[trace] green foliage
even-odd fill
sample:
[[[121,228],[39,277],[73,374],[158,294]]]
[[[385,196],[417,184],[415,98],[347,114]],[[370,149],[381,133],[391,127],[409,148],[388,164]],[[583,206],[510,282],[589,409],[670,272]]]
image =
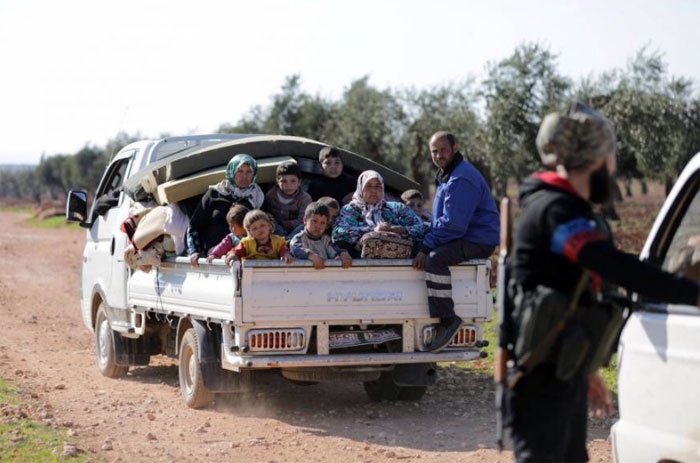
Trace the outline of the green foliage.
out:
[[[354,151],[397,170],[405,172],[404,161],[400,148],[405,122],[405,111],[395,95],[390,89],[379,90],[369,84],[369,78],[365,76],[352,82],[345,90],[341,99],[333,108],[324,130],[325,138],[328,142]]]
[[[542,117],[547,113],[559,109],[570,87],[569,80],[558,74],[556,67],[556,56],[538,44],[525,44],[518,47],[512,56],[488,67],[488,77],[483,83],[483,95],[485,99],[487,116],[485,129],[487,150],[490,161],[494,169],[494,175],[505,181],[510,178],[521,179],[540,167],[540,160],[535,143],[536,137]]]
[[[31,410],[32,406],[24,401],[17,392],[17,388],[2,378],[0,378],[0,403],[7,413],[0,418],[0,457],[1,461],[26,462],[57,462],[62,461],[60,455],[63,449],[63,443],[66,439],[65,432],[54,429],[28,416],[27,410]],[[78,463],[88,461],[87,455],[83,454],[70,459]],[[13,414],[13,410],[19,412]]]
[[[20,199],[27,198],[31,198],[36,199],[37,183],[35,171],[27,169],[21,170],[16,170],[2,169],[0,172],[0,198]]]
[[[64,227],[79,229],[79,225],[76,223],[70,223],[66,222],[65,217],[61,216],[53,216],[44,219],[40,219],[34,217],[27,219],[27,223],[31,226],[39,228],[45,228],[52,229]]]
[[[472,78],[464,81],[424,90],[407,89],[398,98],[405,109],[407,122],[405,134],[402,138],[401,150],[411,176],[423,186],[425,195],[434,174],[434,168],[428,150],[429,137],[438,130],[451,130],[457,139],[460,150],[471,161],[483,167],[482,173],[489,179],[487,154],[484,148],[484,132],[477,113],[478,95]]]
[[[618,137],[618,175],[624,179],[643,178],[660,181],[670,187],[684,165],[700,148],[700,100],[693,98],[693,81],[681,78],[669,78],[662,55],[658,52],[650,52],[643,47],[629,62],[626,68],[602,75],[597,82],[585,82],[577,94],[593,103],[612,122]]]

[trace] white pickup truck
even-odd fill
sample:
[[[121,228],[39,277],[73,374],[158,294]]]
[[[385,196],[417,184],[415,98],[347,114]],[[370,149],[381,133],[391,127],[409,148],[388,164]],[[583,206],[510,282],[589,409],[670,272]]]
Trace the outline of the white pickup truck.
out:
[[[618,390],[620,419],[612,428],[613,454],[616,462],[680,463],[700,461],[700,409],[694,399],[700,385],[700,311],[698,307],[657,303],[640,299],[638,310],[632,313],[621,334],[618,351]],[[692,158],[679,177],[657,217],[641,254],[641,259],[655,263],[665,270],[678,271],[677,257],[682,251],[691,251],[684,273],[691,278],[700,278],[700,152]]]
[[[86,192],[72,191],[67,202],[67,219],[80,222],[87,230],[81,270],[80,302],[85,325],[95,333],[97,364],[103,376],[123,377],[132,365],[147,365],[152,355],[178,357],[181,395],[188,406],[196,408],[208,405],[216,394],[250,386],[255,369],[279,369],[286,379],[308,383],[329,380],[361,381],[371,400],[419,400],[437,378],[436,362],[471,360],[485,356],[481,325],[491,318],[490,265],[488,260],[469,261],[452,268],[455,311],[466,321],[445,351],[435,354],[426,351],[437,320],[429,318],[423,272],[412,269],[410,260],[355,260],[351,268],[343,269],[339,263],[329,261],[325,270],[315,270],[309,262],[247,261],[227,266],[220,260],[192,267],[186,257],[169,257],[148,272],[129,269],[123,258],[128,236],[119,229],[135,202],[151,201],[161,205],[174,204],[189,214],[207,187],[223,179],[227,162],[237,153],[248,153],[259,163],[257,182],[264,189],[274,182],[276,165],[291,159],[299,164],[306,180],[321,174],[318,153],[324,144],[295,136],[219,135],[177,137],[133,143],[121,150],[108,166],[98,188],[96,202],[88,215]],[[398,196],[405,189],[418,187],[413,181],[362,156],[341,149],[346,172],[356,175],[369,168],[383,174],[388,195]]]

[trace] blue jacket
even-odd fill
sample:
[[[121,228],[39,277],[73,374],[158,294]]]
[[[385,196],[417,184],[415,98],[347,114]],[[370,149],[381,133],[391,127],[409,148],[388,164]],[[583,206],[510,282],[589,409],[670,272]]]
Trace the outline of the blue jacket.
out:
[[[424,239],[422,248],[423,252],[427,252],[454,240],[461,240],[477,244],[489,246],[495,246],[499,244],[499,217],[495,202],[488,186],[483,177],[474,166],[465,160],[460,154],[456,152],[454,161],[447,168],[445,174],[436,176],[436,190],[432,210],[431,227]]]

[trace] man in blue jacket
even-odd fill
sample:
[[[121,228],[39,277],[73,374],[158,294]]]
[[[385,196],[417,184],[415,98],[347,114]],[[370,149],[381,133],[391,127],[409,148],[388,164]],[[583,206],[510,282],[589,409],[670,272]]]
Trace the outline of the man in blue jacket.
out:
[[[433,163],[439,168],[436,177],[436,190],[432,208],[431,229],[424,238],[422,246],[413,262],[413,268],[425,270],[430,315],[440,319],[435,336],[428,348],[432,352],[438,352],[448,345],[462,324],[462,319],[455,314],[452,296],[451,274],[448,267],[469,259],[489,258],[499,241],[499,218],[495,202],[484,178],[473,165],[466,161],[459,151],[455,138],[451,133],[440,131],[431,136],[429,146]]]

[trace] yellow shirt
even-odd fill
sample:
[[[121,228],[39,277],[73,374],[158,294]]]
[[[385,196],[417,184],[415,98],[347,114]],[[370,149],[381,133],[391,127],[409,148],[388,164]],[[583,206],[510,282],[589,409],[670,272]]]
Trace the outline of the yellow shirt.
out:
[[[270,242],[271,246],[266,246],[260,249],[257,242],[253,237],[243,237],[234,250],[234,254],[241,259],[275,259],[280,258],[284,255],[289,252],[289,250],[284,237],[273,234],[270,237]]]

